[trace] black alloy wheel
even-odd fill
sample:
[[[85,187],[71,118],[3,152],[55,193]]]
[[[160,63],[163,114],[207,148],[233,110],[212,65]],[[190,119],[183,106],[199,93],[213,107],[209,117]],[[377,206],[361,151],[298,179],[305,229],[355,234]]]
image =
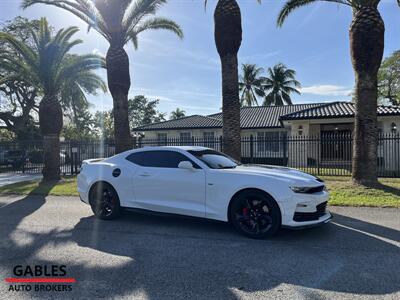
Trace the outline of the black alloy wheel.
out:
[[[253,238],[259,239],[273,236],[279,229],[281,224],[281,215],[279,207],[276,203],[270,196],[259,191],[247,191],[238,195],[233,201],[230,211],[230,220],[238,231],[244,235]]]
[[[106,183],[97,183],[93,190],[91,194],[90,200],[90,204],[93,212],[97,218],[105,220],[109,220],[117,218],[119,216],[121,208],[119,198],[114,188],[110,185]]]

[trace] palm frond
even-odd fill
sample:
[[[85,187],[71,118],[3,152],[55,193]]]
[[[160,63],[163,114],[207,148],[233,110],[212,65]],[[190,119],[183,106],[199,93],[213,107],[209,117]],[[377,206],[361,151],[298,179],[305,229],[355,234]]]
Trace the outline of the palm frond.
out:
[[[352,6],[352,0],[288,0],[284,5],[280,11],[278,15],[277,21],[277,25],[278,27],[282,27],[285,21],[290,14],[294,11],[301,7],[317,2],[317,1],[332,2],[345,5]]]
[[[108,28],[106,23],[94,5],[82,5],[83,2],[89,2],[87,1],[78,1],[78,4],[74,2],[66,0],[23,0],[21,7],[25,9],[35,4],[41,4],[52,5],[59,8],[66,10],[70,12],[88,24],[88,27],[96,29],[100,34],[108,40],[112,39],[111,38]]]
[[[136,27],[132,28],[130,32],[128,32],[128,37],[137,37],[139,33],[148,30],[162,29],[171,31],[176,34],[179,38],[183,38],[183,32],[178,24],[171,20],[166,18],[158,17],[154,17],[146,20],[137,25]]]
[[[122,25],[125,32],[128,32],[134,27],[146,16],[151,14],[155,14],[159,7],[167,2],[167,0],[138,0],[136,1],[131,1],[128,6],[124,14],[122,21]]]
[[[37,58],[38,58],[34,51],[25,44],[22,42],[18,40],[13,36],[7,33],[1,32],[0,33],[0,41],[5,41],[30,64],[34,66],[37,66]]]
[[[54,86],[57,88],[62,85],[63,81],[67,80],[77,74],[81,72],[95,70],[101,67],[105,67],[105,60],[100,56],[93,54],[88,54],[86,55],[72,55],[66,60],[64,65],[58,71],[54,78]]]

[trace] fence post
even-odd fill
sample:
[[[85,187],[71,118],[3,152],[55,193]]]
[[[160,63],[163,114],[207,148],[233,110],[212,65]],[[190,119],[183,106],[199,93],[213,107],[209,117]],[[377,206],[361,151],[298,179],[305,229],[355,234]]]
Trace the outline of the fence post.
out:
[[[137,137],[135,136],[133,136],[133,149],[134,149],[138,148],[136,147],[137,145]]]
[[[320,148],[321,140],[321,134],[318,141],[317,139],[317,175],[320,176],[320,159],[322,154],[321,154],[320,150],[321,146]],[[318,137],[316,138],[318,139]]]
[[[138,148],[142,148],[142,136],[140,136],[138,140]]]
[[[72,146],[71,141],[68,141],[69,154],[70,160],[70,171],[71,169],[70,174],[73,175],[74,175],[73,163],[74,155],[74,154],[72,150]]]
[[[254,140],[253,135],[250,135],[250,160],[253,165],[254,162]]]
[[[220,147],[220,151],[223,152],[223,138],[221,135],[219,138]]]

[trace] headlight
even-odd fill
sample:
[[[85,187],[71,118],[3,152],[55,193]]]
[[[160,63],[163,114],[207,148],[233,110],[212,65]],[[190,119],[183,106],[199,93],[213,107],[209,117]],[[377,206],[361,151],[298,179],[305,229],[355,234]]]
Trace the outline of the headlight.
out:
[[[290,188],[293,192],[298,193],[309,193],[311,188],[309,187],[301,187],[291,186]]]
[[[326,191],[326,189],[325,185],[320,185],[322,186],[312,187],[301,187],[291,186],[290,189],[295,193],[302,193],[309,194],[318,193],[324,191]]]

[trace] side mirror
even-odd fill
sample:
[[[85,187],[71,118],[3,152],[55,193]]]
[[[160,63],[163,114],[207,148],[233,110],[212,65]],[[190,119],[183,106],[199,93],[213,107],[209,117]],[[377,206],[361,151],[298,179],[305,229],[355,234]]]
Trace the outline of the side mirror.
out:
[[[178,164],[178,168],[181,169],[192,170],[193,172],[194,168],[191,162],[189,161],[182,161]]]

